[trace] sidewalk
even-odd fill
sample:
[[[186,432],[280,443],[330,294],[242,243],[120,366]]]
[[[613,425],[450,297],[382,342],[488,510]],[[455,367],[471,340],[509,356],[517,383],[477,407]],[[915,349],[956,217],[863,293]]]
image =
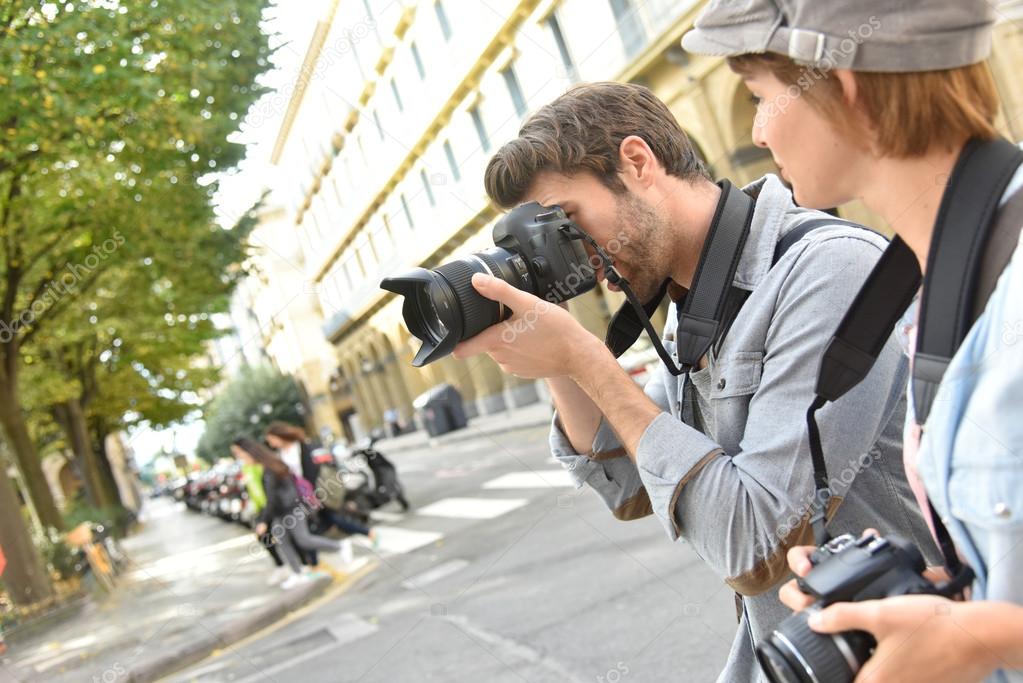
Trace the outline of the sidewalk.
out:
[[[375,446],[385,453],[389,451],[397,452],[437,446],[502,433],[545,425],[549,425],[552,417],[552,409],[548,402],[542,400],[533,404],[489,415],[472,418],[466,428],[431,438],[424,429],[392,438],[383,439]]]
[[[0,669],[0,682],[21,681],[56,683],[75,681],[153,681],[197,661],[268,626],[317,597],[333,582],[326,574],[288,591],[264,584],[274,566],[265,551],[253,542],[252,533],[242,527],[186,511],[166,498],[149,502],[143,530],[122,544],[133,560],[133,569],[120,577],[116,591],[105,599],[88,601],[80,612],[49,628],[7,633],[9,649]]]

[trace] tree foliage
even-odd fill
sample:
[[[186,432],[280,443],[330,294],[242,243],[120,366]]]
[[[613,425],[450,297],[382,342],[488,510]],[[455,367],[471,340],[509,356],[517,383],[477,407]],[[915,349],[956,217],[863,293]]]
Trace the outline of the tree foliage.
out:
[[[34,0],[1,0],[0,5],[0,251],[0,421],[44,524],[61,526],[42,477],[33,435],[47,434],[47,406],[72,398],[87,406],[97,424],[119,425],[144,418],[160,425],[178,418],[194,407],[196,394],[216,381],[215,373],[193,363],[205,342],[216,334],[209,316],[225,309],[233,278],[231,265],[242,259],[244,231],[223,230],[214,220],[212,198],[218,185],[209,174],[235,166],[245,150],[227,141],[261,90],[252,84],[268,63],[267,37],[258,27],[266,1],[197,0],[73,0],[57,3]]]
[[[294,379],[267,366],[257,367],[245,367],[204,410],[206,429],[198,444],[197,455],[210,462],[230,455],[229,446],[234,439],[245,436],[261,440],[269,423],[278,420],[300,425],[304,423],[304,408],[298,386]]]

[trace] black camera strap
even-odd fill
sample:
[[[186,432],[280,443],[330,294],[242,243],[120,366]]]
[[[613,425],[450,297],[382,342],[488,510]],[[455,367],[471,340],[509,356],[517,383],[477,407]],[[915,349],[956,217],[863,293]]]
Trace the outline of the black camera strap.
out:
[[[1023,152],[1003,138],[991,141],[970,140],[956,163],[938,213],[928,257],[928,274],[923,287],[912,382],[915,414],[919,424],[925,422],[946,367],[983,308],[984,301],[976,299],[976,284],[980,278],[994,279],[982,269],[995,262],[1003,269],[1007,261],[986,253],[993,245],[1004,244],[1006,240],[990,238],[997,231],[1014,229],[1005,221],[994,221],[1000,199],[1017,168],[1023,163]],[[892,332],[919,290],[921,274],[916,256],[900,238],[894,238],[857,295],[823,354],[817,379],[816,396],[807,412],[807,425],[816,489],[811,519],[816,544],[822,545],[829,540],[825,515],[831,492],[815,413],[828,402],[837,400],[866,377]],[[960,562],[948,530],[930,504],[925,514],[930,514],[947,568],[955,575],[952,584],[966,586],[972,579],[972,571]]]
[[[668,281],[663,282],[658,294],[646,303],[639,301],[628,282],[614,269],[612,258],[587,235],[581,234],[604,262],[605,276],[625,294],[628,304],[622,306],[612,319],[605,342],[617,358],[633,344],[643,329],[647,332],[659,356],[671,374],[677,376],[687,372],[699,362],[727,327],[726,311],[738,312],[736,306],[728,306],[729,300],[734,302],[732,284],[751,226],[755,204],[754,199],[725,179],[717,183],[722,190],[690,289],[680,310],[676,335],[678,366],[665,349],[650,320],[666,294]]]

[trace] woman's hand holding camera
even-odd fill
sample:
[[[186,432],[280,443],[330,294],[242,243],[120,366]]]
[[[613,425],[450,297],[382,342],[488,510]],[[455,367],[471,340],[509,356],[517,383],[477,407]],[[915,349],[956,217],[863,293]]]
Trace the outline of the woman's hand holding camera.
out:
[[[856,683],[883,683],[889,681],[903,683],[927,683],[938,680],[952,680],[970,683],[981,681],[996,669],[1018,667],[1022,662],[1010,660],[1010,654],[1023,646],[1023,608],[1007,603],[983,602],[956,602],[936,595],[904,595],[881,600],[835,603],[808,618],[807,624],[819,633],[836,633],[853,630],[870,632],[877,642],[876,650],[857,675]],[[816,600],[802,592],[794,578],[781,588],[779,597],[786,606],[795,611],[802,611]],[[805,577],[813,567],[810,560],[816,546],[797,546],[788,551],[789,568],[798,576]],[[923,575],[933,582],[948,580],[944,568],[930,568]]]

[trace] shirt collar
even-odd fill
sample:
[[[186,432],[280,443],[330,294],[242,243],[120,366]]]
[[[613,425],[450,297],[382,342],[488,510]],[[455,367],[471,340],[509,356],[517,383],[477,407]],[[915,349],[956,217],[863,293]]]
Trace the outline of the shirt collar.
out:
[[[790,192],[776,175],[768,174],[742,189],[756,200],[750,231],[742,252],[733,281],[734,286],[751,292],[757,286],[771,268],[775,250],[788,214],[791,210],[799,210],[794,203]]]

